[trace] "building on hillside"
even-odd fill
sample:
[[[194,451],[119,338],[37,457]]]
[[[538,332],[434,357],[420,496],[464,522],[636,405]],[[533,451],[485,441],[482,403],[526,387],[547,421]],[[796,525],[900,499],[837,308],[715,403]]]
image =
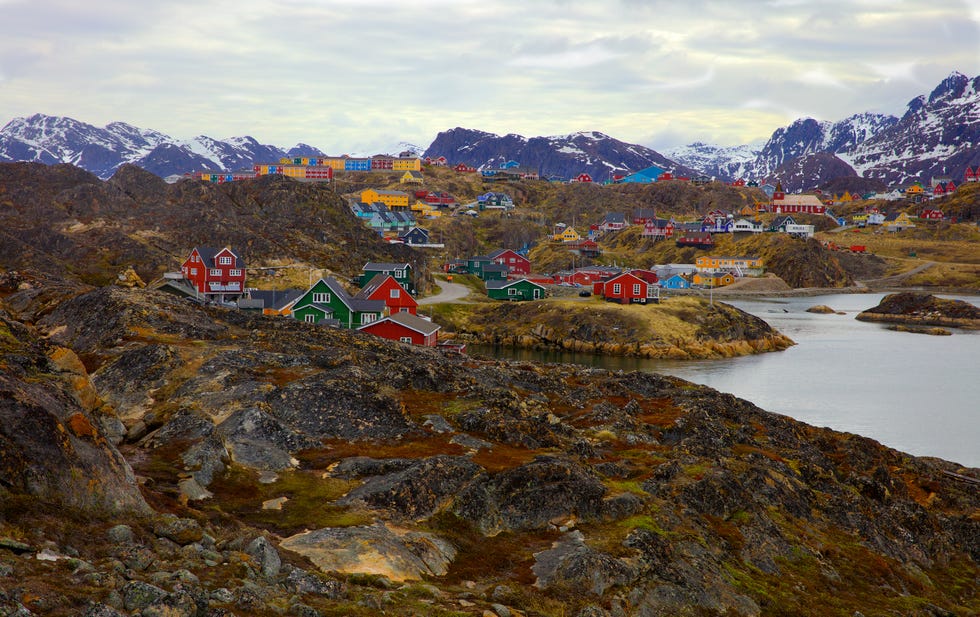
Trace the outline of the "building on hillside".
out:
[[[497,280],[507,280],[508,276],[508,266],[503,264],[493,263],[483,263],[481,271],[480,278],[485,282]]]
[[[508,276],[525,275],[529,275],[531,271],[530,261],[526,256],[522,255],[511,249],[499,249],[491,252],[488,256],[493,263],[507,266],[508,270]]]
[[[598,229],[602,232],[616,231],[626,228],[628,224],[626,217],[623,212],[616,212],[614,213],[607,213],[600,224],[598,225]]]
[[[744,256],[746,257],[703,255],[696,258],[695,263],[698,272],[705,273],[724,271],[732,272],[737,276],[757,276],[762,274],[764,270],[763,260],[758,257]]]
[[[407,245],[412,246],[426,245],[430,243],[430,232],[424,228],[416,226],[400,234],[398,238]]]
[[[380,300],[384,302],[389,314],[404,313],[417,314],[418,303],[393,276],[385,274],[376,274],[353,298],[360,300]]]
[[[689,289],[692,283],[691,279],[692,275],[675,274],[664,280],[661,280],[660,285],[662,288],[671,289]]]
[[[420,171],[410,170],[405,172],[400,178],[400,182],[404,184],[416,184],[420,185],[423,184],[424,180],[423,174]]]
[[[594,282],[610,278],[621,273],[623,269],[611,266],[587,266],[574,269],[571,271],[565,271],[557,273],[554,277],[555,283],[572,285],[591,286]]]
[[[555,227],[552,237],[553,240],[565,243],[577,242],[581,239],[580,235],[574,228],[559,222]]]
[[[351,329],[377,321],[384,315],[386,308],[384,301],[355,299],[334,278],[328,277],[316,282],[295,302],[291,311],[294,319],[307,323]]]
[[[305,291],[300,289],[266,290],[251,289],[247,288],[243,297],[238,300],[238,308],[242,310],[260,311],[263,315],[278,316],[289,316],[293,304]]]
[[[676,234],[676,238],[675,242],[678,247],[693,247],[703,249],[707,249],[713,247],[715,243],[710,232],[704,231],[684,231]]]
[[[919,213],[918,218],[925,220],[944,220],[944,215],[941,209],[935,208],[925,208]]]
[[[466,259],[466,273],[474,275],[482,279],[483,277],[483,270],[485,266],[492,264],[492,259],[487,255],[475,255]]]
[[[897,213],[893,213],[886,216],[882,225],[885,230],[891,232],[897,232],[916,227],[915,225],[907,214],[903,212],[899,212]]]
[[[577,183],[592,183],[593,181],[592,177],[589,173],[582,172],[572,178],[570,182]]]
[[[734,221],[731,230],[734,233],[742,232],[755,233],[763,233],[763,226],[761,222],[751,219],[741,218]]]
[[[409,194],[402,191],[385,190],[370,188],[360,192],[358,198],[360,202],[370,203],[379,202],[385,204],[388,208],[393,210],[399,208],[409,209]]]
[[[225,302],[238,299],[245,291],[246,269],[243,260],[229,247],[219,249],[210,247],[195,247],[181,266],[181,274],[201,298],[214,301]]]
[[[633,213],[631,220],[632,224],[644,226],[649,221],[656,220],[656,211],[652,208],[636,208]]]
[[[651,166],[632,173],[624,177],[622,181],[624,183],[635,183],[645,184],[657,182],[658,178],[666,171],[664,169],[657,166]]]
[[[411,313],[396,313],[374,322],[358,327],[358,330],[383,338],[413,345],[432,347],[436,346],[438,342],[438,332],[441,327],[429,320]]]
[[[965,169],[964,178],[964,183],[970,183],[980,181],[980,166],[978,166],[976,171],[969,166]]]
[[[593,293],[597,296],[601,297],[608,301],[617,302],[621,304],[639,303],[644,304],[659,301],[659,287],[655,284],[649,283],[637,276],[629,272],[625,272],[607,280],[595,282],[593,286]]]
[[[487,209],[512,210],[515,206],[512,198],[506,193],[491,191],[480,195],[477,198],[478,209],[482,211]]]
[[[459,163],[452,168],[458,173],[477,173],[477,168],[467,165],[464,163]]]
[[[769,211],[778,214],[785,214],[798,213],[822,215],[826,213],[826,205],[815,195],[804,194],[802,195],[786,195],[782,189],[781,184],[778,183],[770,201]]]
[[[412,275],[412,267],[410,263],[368,262],[362,268],[362,275],[360,279],[359,284],[362,288],[367,286],[374,277],[379,274],[392,276],[404,289],[410,293],[415,293],[415,288]]]
[[[580,256],[592,258],[599,257],[602,253],[601,249],[595,241],[588,239],[581,239],[577,241],[566,243],[565,244],[569,251]]]
[[[646,221],[641,236],[651,238],[655,240],[666,239],[672,237],[675,229],[674,223],[670,220],[657,218],[653,218]]]
[[[488,280],[486,283],[487,293],[489,298],[499,300],[520,301],[535,300],[540,299],[545,297],[545,288],[541,285],[530,280],[521,278],[512,280]]]
[[[735,282],[735,276],[730,272],[717,271],[719,272],[699,272],[694,274],[693,279],[693,284],[702,287],[723,287],[731,284]]]

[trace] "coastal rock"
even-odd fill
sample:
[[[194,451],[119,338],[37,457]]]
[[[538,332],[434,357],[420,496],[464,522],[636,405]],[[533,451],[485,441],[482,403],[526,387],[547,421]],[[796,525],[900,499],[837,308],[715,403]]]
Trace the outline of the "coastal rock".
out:
[[[832,308],[826,305],[817,305],[806,308],[806,312],[818,314],[833,314],[836,312]]]
[[[904,292],[885,296],[877,306],[859,313],[856,320],[928,326],[955,327],[969,329],[980,329],[980,308],[961,300],[938,298],[930,294],[915,292]]]

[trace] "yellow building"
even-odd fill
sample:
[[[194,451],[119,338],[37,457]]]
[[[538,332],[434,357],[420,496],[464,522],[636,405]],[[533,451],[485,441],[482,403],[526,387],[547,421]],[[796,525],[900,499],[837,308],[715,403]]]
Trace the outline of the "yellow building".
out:
[[[359,200],[364,203],[372,203],[379,202],[383,203],[391,209],[404,208],[409,208],[409,194],[401,191],[396,191],[372,189],[366,189],[359,194]]]
[[[392,162],[392,170],[397,171],[421,171],[421,159],[415,158],[395,158]]]
[[[716,273],[698,272],[694,274],[693,283],[703,287],[721,287],[729,285],[735,282],[735,277],[730,273]]]
[[[728,268],[755,269],[759,269],[763,268],[763,259],[755,257],[709,256],[700,256],[696,258],[695,264],[698,269],[707,271]]]
[[[408,184],[423,184],[423,176],[421,172],[412,170],[413,171],[406,171],[401,177],[400,182]]]
[[[553,235],[553,240],[565,243],[580,241],[581,237],[575,229],[571,227],[567,227]]]

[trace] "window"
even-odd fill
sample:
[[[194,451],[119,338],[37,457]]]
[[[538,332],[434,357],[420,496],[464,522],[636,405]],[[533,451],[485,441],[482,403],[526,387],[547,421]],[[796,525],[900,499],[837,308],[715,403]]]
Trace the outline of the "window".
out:
[[[192,276],[196,276],[197,274],[197,268],[190,268],[190,273]]]
[[[377,318],[377,314],[373,313],[364,313],[361,317],[361,323],[366,324],[373,323]]]
[[[326,304],[330,303],[331,299],[331,295],[329,293],[325,293],[315,292],[313,295],[313,302],[315,303]]]
[[[232,277],[240,277],[242,274],[242,270],[240,269],[231,269],[228,274]]]
[[[405,343],[412,344],[413,342],[411,337],[400,337],[399,340],[400,342]]]
[[[400,296],[400,289],[394,289],[390,290],[390,298],[399,298]]]
[[[511,287],[512,288],[508,288],[508,295],[515,295],[517,294],[517,290],[515,288]]]
[[[406,313],[410,312],[408,307],[401,307],[399,310],[400,313]]]
[[[304,321],[307,323],[315,323],[316,319],[314,314],[306,314],[304,317]]]
[[[641,285],[639,284],[634,284],[633,287],[633,295],[635,296],[639,296],[641,292]]]
[[[621,294],[622,289],[621,284],[617,283],[613,285],[613,295],[617,295]]]
[[[216,268],[212,268],[211,270],[210,268],[209,274],[210,276],[219,277],[221,276],[221,270]]]
[[[232,258],[229,256],[221,256],[218,260],[219,265],[231,265],[232,263]]]
[[[396,269],[394,272],[394,277],[397,278],[403,278],[405,275],[405,270],[401,269]]]

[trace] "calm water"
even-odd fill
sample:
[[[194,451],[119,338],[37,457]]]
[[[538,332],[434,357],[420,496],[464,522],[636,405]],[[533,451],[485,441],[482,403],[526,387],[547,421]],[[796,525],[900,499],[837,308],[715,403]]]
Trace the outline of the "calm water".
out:
[[[586,355],[474,348],[471,354],[550,362],[570,362],[614,369],[651,371],[672,375],[747,399],[761,407],[815,425],[868,436],[884,444],[915,455],[935,456],[973,467],[980,467],[980,331],[955,331],[952,336],[937,336],[889,331],[884,325],[857,321],[854,315],[879,303],[884,294],[843,294],[812,297],[729,302],[763,319],[798,343],[786,351],[725,360],[697,361],[671,361],[600,357]],[[806,313],[806,309],[822,303],[846,315]],[[979,298],[945,295],[978,304]]]

